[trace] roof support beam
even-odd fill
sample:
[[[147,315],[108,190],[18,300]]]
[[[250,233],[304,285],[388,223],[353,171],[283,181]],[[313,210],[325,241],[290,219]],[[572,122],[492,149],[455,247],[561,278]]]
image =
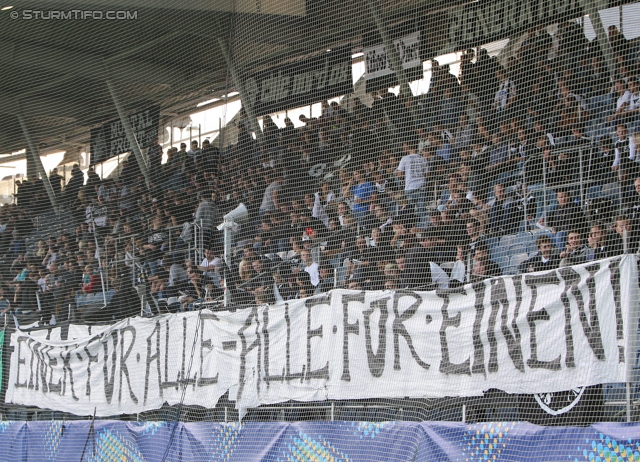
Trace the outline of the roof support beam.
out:
[[[43,182],[46,191],[52,206],[55,208],[57,207],[57,199],[43,165],[37,150],[36,145],[32,139],[24,118],[20,111],[17,116],[29,148],[27,153],[31,154],[32,160],[35,164],[38,173]]]
[[[263,138],[263,134],[255,114],[250,98],[244,97],[247,96],[245,89],[244,83],[236,71],[233,61],[230,56],[230,52],[223,39],[218,38],[218,43],[223,55],[224,55],[233,80],[240,95],[241,100],[252,129],[256,135],[258,143],[262,144]]]
[[[121,102],[114,83],[109,78],[106,82],[113,100],[115,106],[124,129],[131,148],[138,163],[139,168],[145,179],[147,189],[151,190],[151,185],[149,173],[139,145],[136,138],[128,118],[127,117],[124,107]]]

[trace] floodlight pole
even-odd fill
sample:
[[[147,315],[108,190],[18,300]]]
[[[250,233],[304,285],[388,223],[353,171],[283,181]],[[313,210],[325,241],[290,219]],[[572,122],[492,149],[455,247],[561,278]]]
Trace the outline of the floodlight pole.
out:
[[[139,145],[136,138],[131,125],[118,95],[115,85],[111,80],[107,79],[106,82],[127,138],[136,159],[141,172],[144,178],[147,189],[151,190],[151,184],[148,170]]]
[[[36,145],[32,139],[21,110],[19,110],[17,116],[29,148],[29,151],[32,157],[33,162],[35,163],[36,169],[41,178],[50,201],[55,210],[57,206],[57,198],[51,186],[50,182],[38,153]]]

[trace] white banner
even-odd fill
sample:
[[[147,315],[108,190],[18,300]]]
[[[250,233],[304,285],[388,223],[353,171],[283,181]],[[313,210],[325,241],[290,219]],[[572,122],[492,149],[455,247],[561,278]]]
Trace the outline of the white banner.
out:
[[[239,409],[291,400],[307,401],[331,399],[476,396],[493,387],[511,393],[540,393],[610,382],[624,382],[633,359],[633,342],[637,313],[630,314],[630,307],[638,304],[636,257],[630,256],[541,273],[500,277],[448,292],[361,292],[344,290],[280,305],[250,308],[231,313],[205,311],[127,320],[108,327],[72,326],[63,341],[56,329],[46,335],[16,331],[11,337],[12,355],[6,402],[82,414],[104,416],[155,409],[165,403],[213,407],[226,391]]]
[[[365,64],[365,80],[369,80],[380,77],[391,75],[394,73],[390,58],[383,43],[378,45],[364,48]],[[415,67],[422,66],[422,62],[420,58],[420,32],[415,32],[392,41],[398,51],[403,67],[406,70]]]

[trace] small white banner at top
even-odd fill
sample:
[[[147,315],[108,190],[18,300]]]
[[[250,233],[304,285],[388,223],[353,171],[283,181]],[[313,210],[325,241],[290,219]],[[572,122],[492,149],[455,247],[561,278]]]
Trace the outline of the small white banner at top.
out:
[[[390,75],[394,73],[391,60],[383,43],[378,45],[364,48],[365,66],[365,80],[369,80],[380,77]],[[393,41],[394,46],[398,52],[404,70],[422,65],[420,54],[420,32],[416,32],[401,37]]]
[[[6,402],[81,414],[114,415],[160,408],[164,403],[214,407],[225,392],[242,409],[292,400],[305,401],[374,398],[424,398],[476,396],[493,387],[511,393],[541,393],[611,382],[624,382],[633,357],[633,338],[637,314],[630,314],[630,307],[637,305],[638,280],[635,256],[628,256],[545,272],[495,278],[452,291],[410,292],[364,292],[337,290],[328,294],[278,305],[247,308],[233,313],[204,311],[126,320],[108,327],[71,326],[66,341],[55,328],[47,335],[17,331],[11,336],[12,355]]]

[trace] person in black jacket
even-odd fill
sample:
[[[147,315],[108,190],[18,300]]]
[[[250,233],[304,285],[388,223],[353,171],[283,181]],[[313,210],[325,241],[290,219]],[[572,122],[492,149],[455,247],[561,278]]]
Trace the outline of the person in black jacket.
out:
[[[553,250],[553,246],[551,240],[548,236],[541,236],[536,239],[536,245],[538,249],[538,253],[522,263],[519,267],[520,273],[526,273],[550,270],[558,268],[560,261],[558,253]]]
[[[587,260],[588,247],[584,245],[581,232],[577,230],[572,230],[568,232],[567,245],[565,250],[560,253],[559,257],[561,258],[560,267],[575,265],[583,263]]]
[[[85,179],[84,174],[80,169],[79,164],[74,164],[72,168],[72,174],[71,178],[64,189],[63,194],[63,199],[67,204],[73,203],[77,199],[78,193],[84,184]]]
[[[38,306],[36,294],[39,290],[39,287],[37,283],[39,276],[37,271],[29,271],[26,276],[25,279],[17,284],[14,295],[13,304],[17,314],[23,314],[26,312],[38,310]],[[49,319],[45,319],[47,322]]]
[[[607,235],[607,231],[605,227],[597,223],[591,227],[588,239],[588,249],[586,253],[586,260],[590,261],[603,259],[608,257]]]
[[[566,237],[567,233],[570,229],[574,229],[586,234],[588,223],[586,216],[580,207],[576,203],[572,201],[568,190],[563,188],[557,188],[557,195],[558,205],[550,212],[546,221],[547,226],[551,227],[555,235],[555,246],[559,249],[564,249],[566,245]]]
[[[513,232],[515,228],[514,206],[513,202],[506,197],[504,184],[496,183],[493,188],[494,192],[494,199],[489,203],[491,207],[488,212],[489,218],[489,232],[495,236],[501,236]]]
[[[617,175],[612,171],[612,167],[614,160],[614,154],[613,141],[608,137],[603,137],[599,142],[599,149],[594,149],[591,153],[588,163],[588,167],[587,178],[598,185],[602,185],[616,181]]]
[[[625,235],[626,233],[627,249],[627,253],[634,253],[638,251],[639,235],[637,228],[634,226],[626,215],[620,215],[615,218],[615,224],[612,232],[608,232],[606,240],[607,253],[607,257],[612,257],[625,253]]]

